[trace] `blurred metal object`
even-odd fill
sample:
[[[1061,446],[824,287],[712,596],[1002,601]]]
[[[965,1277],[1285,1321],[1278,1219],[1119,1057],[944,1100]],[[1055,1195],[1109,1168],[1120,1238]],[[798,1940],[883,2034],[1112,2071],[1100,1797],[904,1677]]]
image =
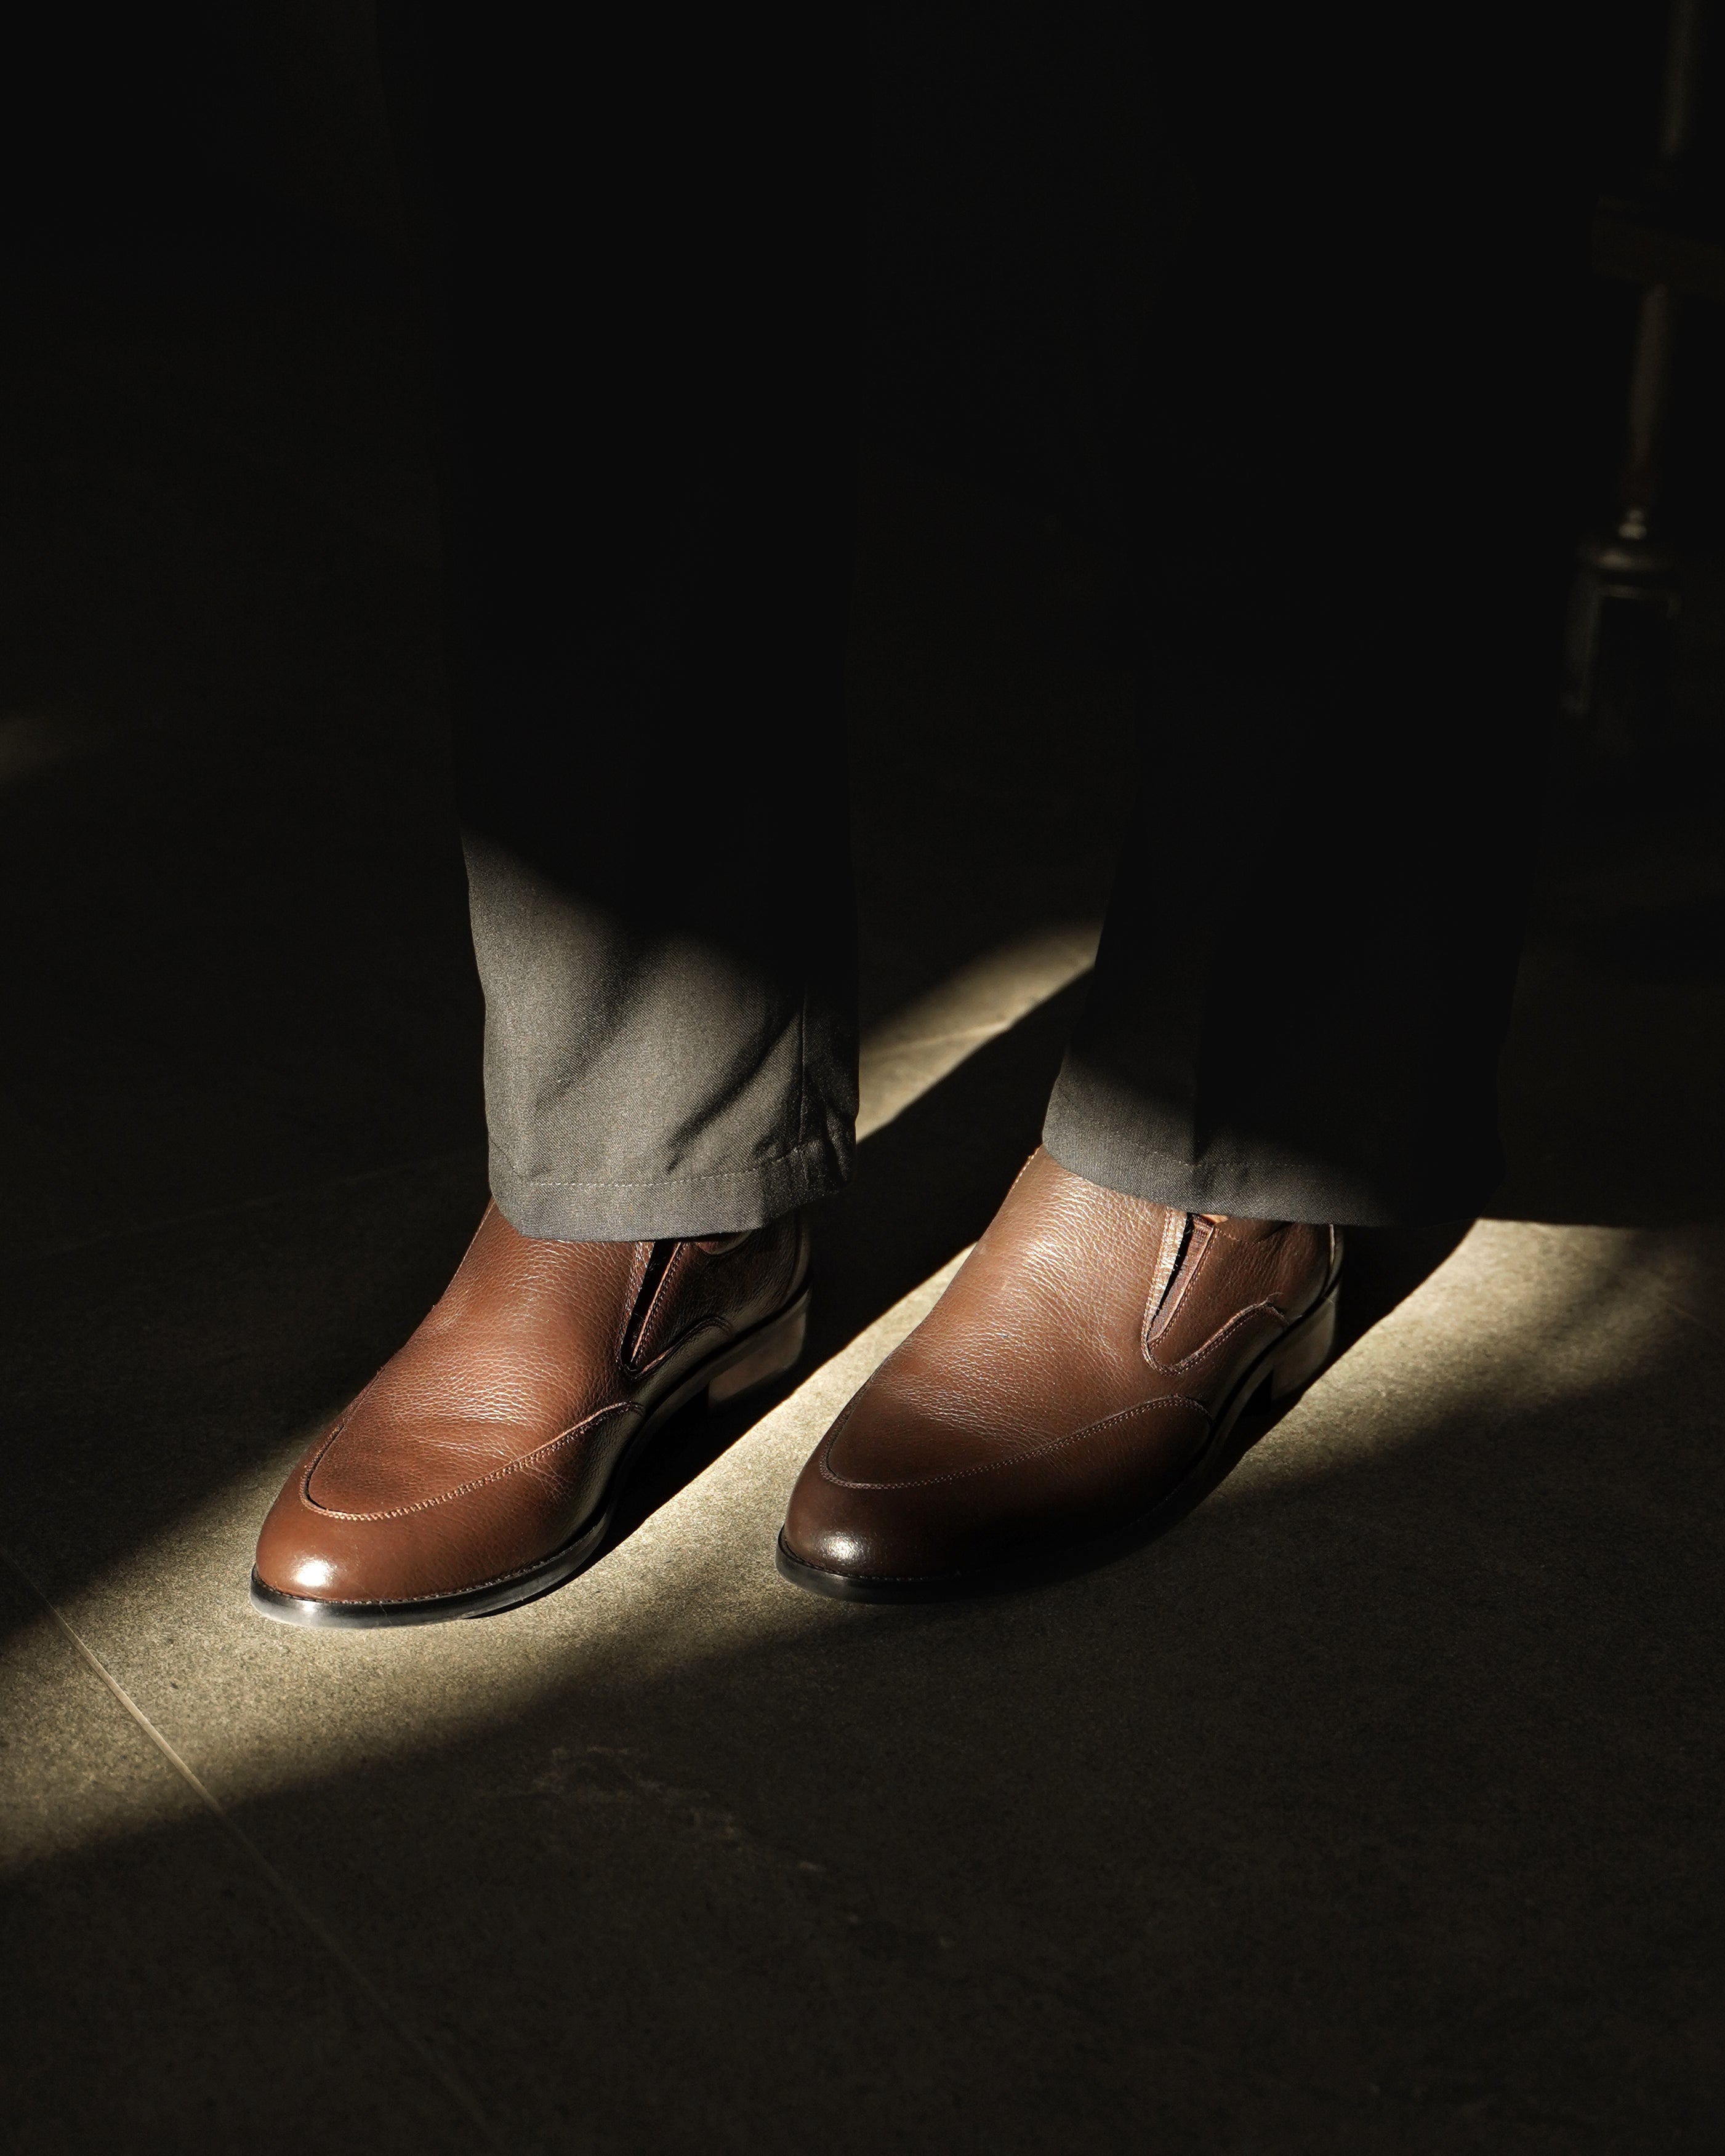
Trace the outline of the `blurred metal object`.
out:
[[[1658,730],[1665,714],[1668,692],[1670,631],[1681,603],[1680,567],[1676,557],[1647,541],[1644,522],[1635,532],[1584,542],[1579,549],[1566,629],[1565,711],[1580,725],[1585,750],[1610,761],[1625,758]]]
[[[1625,446],[1615,528],[1609,537],[1588,539],[1580,546],[1567,625],[1564,706],[1592,753],[1613,760],[1627,757],[1658,727],[1668,698],[1670,631],[1681,601],[1680,562],[1654,536],[1660,490],[1660,456],[1668,406],[1680,290],[1710,290],[1720,275],[1721,249],[1711,240],[1669,230],[1697,110],[1708,0],[1672,0],[1656,154],[1640,204],[1605,204],[1595,231],[1595,264],[1606,273],[1645,279],[1637,321],[1625,414]]]

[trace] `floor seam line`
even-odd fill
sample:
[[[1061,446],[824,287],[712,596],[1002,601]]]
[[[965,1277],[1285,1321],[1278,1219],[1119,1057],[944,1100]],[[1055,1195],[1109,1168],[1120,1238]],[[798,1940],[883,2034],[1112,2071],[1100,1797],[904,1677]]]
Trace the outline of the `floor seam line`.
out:
[[[75,1652],[218,1825],[346,1976],[358,1987],[388,2026],[416,2057],[493,2147],[500,2145],[495,2128],[470,2092],[399,2015],[335,1934],[235,1820],[10,1550],[0,1545],[0,1558],[72,1645]]]
[[[1668,1310],[1702,1332],[1707,1337],[1717,1344],[1725,1344],[1725,1336],[1712,1324],[1671,1299],[1661,1291],[1656,1288],[1653,1291],[1656,1298]]]
[[[859,1055],[862,1059],[878,1060],[920,1049],[952,1045],[983,1038],[1011,1029],[1018,1019],[999,1019],[937,1034],[921,1034],[900,1040],[878,1041],[864,1040]]]

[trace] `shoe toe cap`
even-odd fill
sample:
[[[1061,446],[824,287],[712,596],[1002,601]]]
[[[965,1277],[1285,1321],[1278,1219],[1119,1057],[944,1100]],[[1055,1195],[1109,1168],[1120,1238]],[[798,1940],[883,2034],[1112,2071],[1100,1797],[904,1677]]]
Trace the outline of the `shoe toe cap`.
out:
[[[449,1566],[428,1566],[429,1553],[411,1547],[418,1541],[408,1522],[348,1519],[334,1515],[308,1501],[303,1472],[295,1472],[280,1494],[260,1531],[254,1563],[256,1583],[271,1593],[299,1599],[354,1604],[417,1599],[466,1583],[449,1578]]]
[[[800,1475],[788,1507],[782,1538],[786,1554],[803,1566],[850,1578],[901,1582],[942,1577],[989,1561],[1002,1524],[999,1500],[1011,1496],[1001,1476],[906,1472],[916,1454],[914,1442],[888,1402],[870,1400],[864,1428],[855,1415],[842,1425],[842,1450],[830,1432]],[[931,1432],[924,1464],[940,1458],[940,1433]]]
[[[805,1472],[792,1497],[782,1532],[782,1545],[791,1558],[807,1568],[854,1578],[901,1577],[927,1568],[918,1563],[901,1518],[881,1517],[882,1508],[855,1502],[857,1493],[837,1491]]]
[[[352,1539],[330,1531],[341,1524],[324,1520],[300,1499],[297,1476],[277,1501],[265,1521],[259,1537],[254,1569],[258,1584],[273,1593],[300,1599],[337,1601],[369,1599],[363,1562],[347,1543]]]
[[[302,1600],[372,1605],[427,1602],[472,1592],[529,1571],[557,1550],[579,1527],[591,1501],[584,1476],[520,1469],[492,1476],[444,1499],[361,1514],[344,1512],[317,1503],[316,1481],[304,1462],[284,1486],[259,1532],[254,1568],[258,1585],[274,1594]]]
[[[793,1489],[783,1532],[783,1551],[796,1563],[850,1579],[956,1586],[966,1576],[1012,1567],[1129,1522],[1167,1494],[1209,1435],[1209,1419],[1196,1402],[1164,1398],[1070,1433],[995,1430],[922,1416],[914,1402],[867,1396],[816,1450]]]

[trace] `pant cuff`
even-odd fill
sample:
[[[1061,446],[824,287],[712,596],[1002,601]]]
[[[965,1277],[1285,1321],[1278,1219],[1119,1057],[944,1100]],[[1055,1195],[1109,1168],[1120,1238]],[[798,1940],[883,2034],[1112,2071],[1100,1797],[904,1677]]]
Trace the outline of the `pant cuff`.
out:
[[[521,1177],[494,1148],[490,1159],[490,1188],[499,1208],[518,1232],[531,1238],[567,1241],[630,1241],[712,1236],[756,1229],[843,1188],[850,1175],[851,1158],[823,1138],[741,1171],[636,1181],[557,1179]]]
[[[1052,1117],[1042,1137],[1046,1150],[1067,1171],[1127,1195],[1194,1212],[1231,1214],[1244,1218],[1361,1227],[1409,1226],[1471,1219],[1482,1209],[1501,1175],[1502,1166],[1396,1183],[1393,1178],[1353,1171],[1326,1162],[1262,1158],[1208,1158],[1197,1163],[1152,1150],[1122,1147],[1066,1125],[1056,1127]]]

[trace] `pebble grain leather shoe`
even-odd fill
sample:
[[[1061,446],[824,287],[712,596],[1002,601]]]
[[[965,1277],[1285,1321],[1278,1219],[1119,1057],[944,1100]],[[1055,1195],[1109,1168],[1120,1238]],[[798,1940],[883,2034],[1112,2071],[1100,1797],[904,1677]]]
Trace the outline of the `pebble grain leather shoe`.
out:
[[[800,1353],[807,1324],[808,1233],[796,1215],[752,1232],[703,1240],[567,1243],[522,1237],[492,1204],[447,1291],[413,1335],[296,1466],[263,1525],[251,1587],[254,1606],[269,1617],[311,1626],[378,1626],[483,1614],[531,1598],[581,1569],[603,1545],[623,1482],[645,1444],[679,1408],[701,1392],[716,1406],[785,1373]]]
[[[935,1309],[861,1389],[821,1442],[795,1486],[778,1549],[779,1571],[796,1584],[830,1597],[878,1601],[923,1600],[1007,1586],[1171,1526],[1221,1480],[1245,1449],[1241,1418],[1255,1401],[1284,1399],[1316,1376],[1333,1348],[1342,1237],[1332,1227],[1204,1217],[1122,1195],[1069,1173],[1040,1148]]]

